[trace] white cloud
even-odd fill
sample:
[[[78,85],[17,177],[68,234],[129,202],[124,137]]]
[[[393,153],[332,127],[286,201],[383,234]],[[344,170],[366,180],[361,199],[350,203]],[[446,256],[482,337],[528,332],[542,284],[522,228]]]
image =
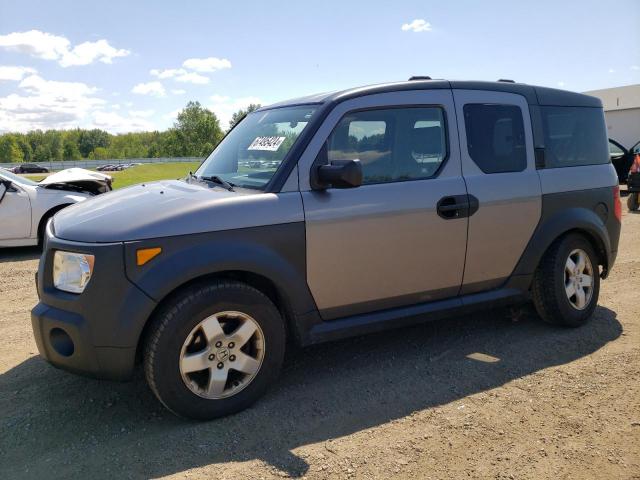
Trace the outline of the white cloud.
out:
[[[19,81],[28,74],[33,74],[37,72],[34,68],[19,66],[0,66],[0,81]]]
[[[149,73],[153,76],[163,79],[172,78],[178,75],[182,75],[187,73],[187,71],[183,69],[179,68],[180,69],[166,69],[162,70],[158,69],[152,69]]]
[[[615,73],[616,71],[615,69],[611,68],[609,68],[608,73]]]
[[[149,95],[159,97],[165,97],[166,93],[165,89],[161,82],[155,81],[145,83],[140,83],[134,86],[131,91],[134,93],[142,95]]]
[[[259,97],[244,97],[233,99],[231,97],[218,95],[214,95],[210,97],[212,102],[208,107],[214,112],[220,121],[222,127],[227,128],[232,115],[237,111],[241,109],[245,109],[249,104],[265,104]]]
[[[630,68],[631,70],[638,71],[640,70],[640,66],[636,65],[632,65]]]
[[[565,82],[563,81],[558,81],[557,84],[559,87],[563,87],[565,86]]]
[[[182,89],[172,89],[171,92],[174,95],[184,95],[186,92],[186,90]]]
[[[87,65],[99,61],[106,64],[111,64],[114,58],[130,55],[130,51],[123,49],[117,49],[112,47],[106,40],[102,39],[95,42],[85,42],[76,46],[69,52],[64,55],[59,61],[60,65],[64,67],[79,65]]]
[[[135,131],[140,131],[155,130],[155,126],[149,121],[139,117],[133,116],[126,117],[114,112],[95,111],[92,115],[93,121],[92,126],[114,133],[121,133]]]
[[[93,95],[99,89],[79,82],[48,81],[37,75],[30,75],[22,80],[17,87],[23,91],[19,94],[15,93],[0,98],[0,131],[27,131],[35,129],[70,128],[86,124],[86,118],[90,112],[103,108],[106,103],[103,99],[98,98]]]
[[[410,31],[418,33],[419,32],[431,31],[432,27],[430,23],[425,21],[424,19],[415,19],[410,23],[406,23],[401,26],[401,31]]]
[[[151,109],[149,110],[129,110],[129,115],[133,117],[137,117],[146,118],[152,116],[155,112],[155,110]]]
[[[201,84],[205,84],[209,83],[209,78],[205,76],[193,72],[189,72],[175,77],[175,80],[179,82],[186,83]]]
[[[221,59],[213,57],[209,57],[207,58],[194,58],[188,59],[183,62],[183,67],[199,72],[213,72],[219,70],[231,68],[231,62],[226,59]]]
[[[103,39],[93,42],[85,42],[77,45],[72,48],[71,43],[67,38],[36,30],[32,30],[25,32],[13,32],[6,35],[0,35],[0,48],[25,54],[38,58],[48,60],[56,60],[63,67],[92,64],[97,61],[108,64],[112,63],[113,58],[126,56],[130,54],[130,50],[122,49],[117,49],[110,45],[107,40]]]
[[[63,99],[71,99],[88,95],[95,93],[98,89],[79,82],[63,82],[46,80],[39,76],[34,74],[27,77],[20,82],[19,87],[30,93],[41,95],[49,95]]]
[[[178,108],[174,110],[163,115],[162,118],[166,120],[176,120],[176,119],[178,115],[183,109],[182,108]]]

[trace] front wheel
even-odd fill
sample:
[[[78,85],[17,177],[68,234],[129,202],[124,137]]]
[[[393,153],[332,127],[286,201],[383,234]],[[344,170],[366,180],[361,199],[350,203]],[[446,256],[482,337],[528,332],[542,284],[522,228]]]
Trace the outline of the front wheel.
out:
[[[155,318],[145,343],[144,355],[145,373],[150,387],[160,401],[175,414],[194,419],[207,420],[237,412],[246,408],[259,398],[277,378],[283,360],[285,347],[285,332],[283,320],[274,304],[260,291],[239,282],[219,281],[211,284],[197,285],[185,290],[172,299]]]
[[[633,192],[635,193],[630,193],[627,198],[627,204],[629,211],[637,211],[639,207],[639,196],[640,194],[637,192]]]
[[[600,279],[596,253],[591,245],[583,236],[572,234],[561,238],[554,243],[545,254],[535,274],[532,291],[534,304],[541,318],[548,323],[571,327],[577,327],[583,325],[591,316],[597,305],[599,293]]]

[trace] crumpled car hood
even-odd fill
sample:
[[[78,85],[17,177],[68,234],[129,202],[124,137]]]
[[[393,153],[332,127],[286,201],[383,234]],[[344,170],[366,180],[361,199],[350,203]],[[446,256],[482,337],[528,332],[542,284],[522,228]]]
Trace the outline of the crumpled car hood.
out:
[[[80,168],[69,168],[50,175],[41,181],[39,185],[45,188],[50,188],[63,190],[84,191],[89,192],[94,194],[105,193],[112,189],[113,178],[108,175]]]

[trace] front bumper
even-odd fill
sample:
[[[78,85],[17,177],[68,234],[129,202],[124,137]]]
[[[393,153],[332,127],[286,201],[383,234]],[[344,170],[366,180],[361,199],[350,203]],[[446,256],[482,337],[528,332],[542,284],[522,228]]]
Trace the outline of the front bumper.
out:
[[[98,347],[93,345],[91,340],[90,323],[81,316],[74,313],[50,307],[43,303],[38,303],[31,313],[31,319],[35,339],[40,355],[51,364],[59,368],[79,374],[96,378],[115,380],[126,380],[130,378],[133,371],[136,351],[136,347]]]
[[[157,304],[132,283],[126,276],[124,261],[124,247],[123,243],[95,244],[75,242],[59,239],[54,236],[49,222],[46,233],[44,246],[37,277],[37,288],[40,301],[31,312],[32,325],[37,346],[41,356],[55,366],[72,372],[105,379],[124,380],[129,378],[133,371],[137,346],[143,327]],[[53,255],[56,250],[95,254],[94,273],[84,292],[80,294],[67,293],[54,288],[52,280]]]

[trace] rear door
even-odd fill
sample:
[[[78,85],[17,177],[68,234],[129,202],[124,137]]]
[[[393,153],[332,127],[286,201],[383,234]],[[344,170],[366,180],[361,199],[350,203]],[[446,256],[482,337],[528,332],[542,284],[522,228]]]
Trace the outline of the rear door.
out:
[[[459,126],[462,170],[469,194],[478,199],[478,211],[470,218],[466,262],[461,294],[467,294],[497,288],[510,276],[536,228],[541,215],[541,187],[535,164],[531,123],[528,105],[524,96],[509,93],[474,90],[453,90]]]
[[[341,103],[330,113],[299,162],[300,184],[305,212],[307,248],[307,278],[312,293],[323,318],[330,319],[457,296],[461,284],[466,244],[467,217],[457,214],[451,205],[455,200],[466,201],[466,190],[461,174],[457,127],[451,90],[395,92],[361,97]],[[363,165],[364,183],[360,187],[347,189],[310,190],[309,173],[313,162],[324,149],[329,160],[359,159]],[[439,201],[448,198],[449,209],[441,216],[438,212]]]

